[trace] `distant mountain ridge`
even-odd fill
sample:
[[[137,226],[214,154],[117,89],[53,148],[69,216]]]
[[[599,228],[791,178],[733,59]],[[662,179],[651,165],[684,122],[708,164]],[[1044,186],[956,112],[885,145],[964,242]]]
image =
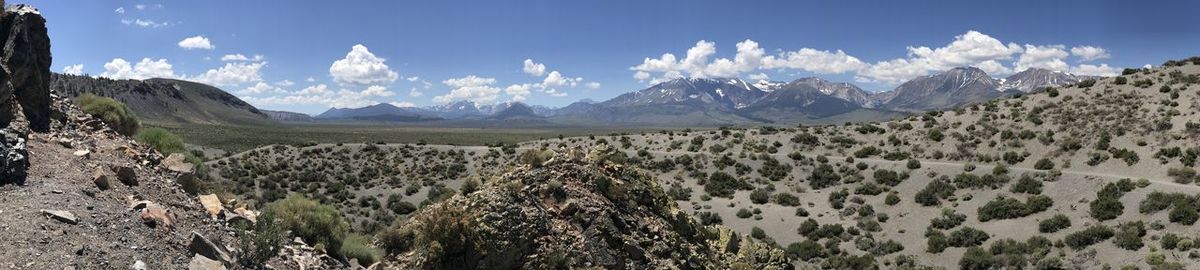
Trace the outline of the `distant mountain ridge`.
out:
[[[114,98],[126,104],[144,121],[156,123],[230,124],[239,125],[255,125],[275,122],[268,115],[248,103],[225,91],[205,84],[173,79],[118,80],[52,73],[50,86],[60,94],[72,98],[87,93]]]

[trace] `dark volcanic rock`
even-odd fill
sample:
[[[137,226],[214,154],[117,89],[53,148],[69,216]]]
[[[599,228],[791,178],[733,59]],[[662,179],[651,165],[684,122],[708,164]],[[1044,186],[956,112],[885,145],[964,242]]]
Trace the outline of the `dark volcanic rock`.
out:
[[[0,129],[0,184],[6,184],[10,183],[23,184],[27,175],[27,169],[30,165],[26,145],[26,140],[24,135],[10,129]]]
[[[2,52],[0,60],[9,80],[6,85],[11,87],[15,99],[20,105],[25,116],[30,123],[30,128],[36,131],[43,132],[49,130],[49,112],[50,100],[49,91],[51,56],[49,39],[45,25],[45,20],[35,8],[25,5],[15,5],[6,9],[0,22],[0,34],[5,34]]]

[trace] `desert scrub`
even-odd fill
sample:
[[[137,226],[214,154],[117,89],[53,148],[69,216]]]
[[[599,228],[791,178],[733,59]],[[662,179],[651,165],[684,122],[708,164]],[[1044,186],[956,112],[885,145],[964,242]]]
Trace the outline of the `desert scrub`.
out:
[[[383,251],[377,248],[370,246],[370,239],[362,235],[356,234],[351,234],[345,238],[339,252],[348,261],[354,258],[361,265],[369,265],[379,261],[383,256]]]
[[[1115,232],[1111,229],[1103,225],[1095,225],[1084,230],[1069,234],[1064,239],[1064,243],[1076,250],[1080,250],[1086,247],[1106,240],[1114,236]]]
[[[1039,222],[1039,232],[1044,233],[1053,233],[1071,226],[1071,221],[1066,215],[1058,214],[1050,218]]]
[[[140,122],[134,112],[128,108],[125,104],[108,97],[103,97],[92,94],[83,94],[77,98],[77,103],[83,111],[91,115],[100,119],[114,130],[123,135],[131,136],[137,133],[141,126]]]
[[[328,251],[339,251],[350,226],[333,206],[325,205],[313,200],[308,199],[300,195],[293,194],[284,199],[268,204],[263,214],[276,217],[281,228],[288,230],[308,243],[325,248]]]
[[[137,134],[136,139],[140,143],[149,145],[156,150],[165,155],[173,153],[183,153],[187,151],[182,140],[174,134],[164,129],[158,128],[147,128]]]

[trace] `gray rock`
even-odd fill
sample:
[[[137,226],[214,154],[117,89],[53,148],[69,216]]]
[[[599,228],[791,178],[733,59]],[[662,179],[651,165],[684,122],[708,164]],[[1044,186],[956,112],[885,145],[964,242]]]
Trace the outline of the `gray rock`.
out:
[[[221,262],[214,260],[208,258],[200,255],[195,255],[188,265],[188,270],[225,270],[226,268]]]
[[[195,164],[189,163],[185,160],[185,155],[178,153],[173,153],[166,158],[162,160],[162,165],[164,165],[168,170],[179,173],[188,174],[193,173],[195,168]]]
[[[106,169],[101,167],[95,170],[93,174],[93,183],[101,190],[107,190],[111,187],[110,182],[111,177]]]
[[[27,170],[30,165],[28,158],[29,154],[25,144],[26,140],[25,134],[12,129],[5,128],[0,130],[0,184],[6,184],[11,183],[20,184],[24,184],[27,177]]]
[[[69,212],[68,211],[56,210],[41,209],[40,212],[45,215],[51,218],[59,221],[73,225],[78,224],[78,220],[76,216]]]
[[[210,240],[197,232],[193,232],[191,242],[188,247],[189,254],[197,254],[215,260],[220,261],[224,264],[231,264],[235,262],[232,256],[220,246]]]

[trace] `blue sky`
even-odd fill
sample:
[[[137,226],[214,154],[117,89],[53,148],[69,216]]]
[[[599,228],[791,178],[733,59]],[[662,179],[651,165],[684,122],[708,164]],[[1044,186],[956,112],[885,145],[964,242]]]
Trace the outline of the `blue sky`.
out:
[[[174,77],[213,84],[262,108],[318,113],[330,107],[357,107],[381,102],[421,106],[464,100],[486,103],[519,100],[534,104],[562,106],[581,99],[604,100],[661,80],[683,76],[786,80],[809,76],[851,82],[871,91],[888,90],[908,78],[935,73],[956,66],[977,66],[998,77],[1033,67],[1087,74],[1110,74],[1124,67],[1138,67],[1197,54],[1200,32],[1188,11],[1200,10],[1194,1],[596,1],[29,1],[47,15],[56,71],[120,78]]]

